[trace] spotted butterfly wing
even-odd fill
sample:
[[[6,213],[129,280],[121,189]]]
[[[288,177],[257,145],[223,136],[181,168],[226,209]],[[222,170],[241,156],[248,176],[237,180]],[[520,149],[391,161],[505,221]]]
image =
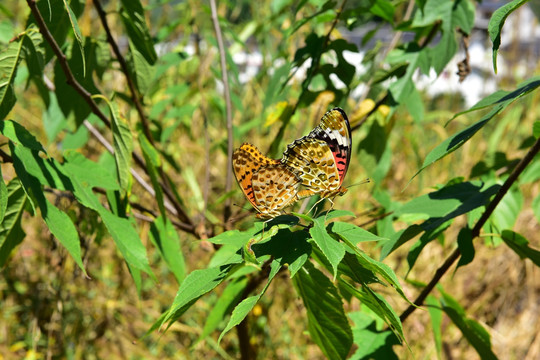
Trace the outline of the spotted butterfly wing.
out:
[[[299,194],[299,198],[319,194],[324,198],[332,197],[336,195],[342,195],[348,190],[341,187],[349,165],[351,149],[351,131],[347,116],[341,108],[334,108],[326,113],[321,120],[320,124],[306,136],[299,139],[288,145],[281,161],[289,167],[297,171],[306,190],[302,190]]]
[[[298,172],[298,176],[302,179],[302,185],[307,189],[300,192],[299,197],[301,198],[310,196],[315,194],[319,194],[323,197],[331,197],[340,192],[340,182],[339,173],[335,161],[334,156],[330,148],[324,141],[306,136],[289,144],[283,156],[282,161],[286,166],[293,169]]]
[[[350,162],[352,142],[351,135],[351,130],[348,118],[345,112],[340,108],[336,107],[325,114],[322,118],[320,124],[307,135],[308,137],[324,141],[329,147],[334,157],[338,173],[339,173],[339,186],[343,183]]]
[[[297,199],[297,194],[301,181],[294,170],[287,167],[278,160],[271,159],[265,156],[254,146],[250,144],[245,143],[233,153],[233,170],[238,183],[244,194],[258,213],[256,217],[263,218],[272,218],[280,214],[280,210],[294,203]]]

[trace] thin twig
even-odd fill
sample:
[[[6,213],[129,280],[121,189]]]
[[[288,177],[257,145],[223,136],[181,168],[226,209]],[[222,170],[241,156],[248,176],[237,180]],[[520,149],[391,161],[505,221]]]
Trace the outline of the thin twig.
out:
[[[111,124],[108,118],[100,109],[90,93],[76,80],[68,64],[66,56],[59,47],[49,30],[36,4],[36,0],[26,0],[35,19],[40,31],[44,38],[51,47],[66,77],[66,82],[76,90],[90,107],[92,111],[99,119],[105,123],[108,128],[111,128]],[[165,194],[171,202],[176,210],[177,216],[190,227],[192,234],[197,235],[194,227],[190,219],[180,205],[169,186],[168,178],[164,174],[161,168],[159,171],[161,179],[160,185],[163,189]],[[146,170],[147,168],[145,163],[141,156],[132,151],[132,156],[136,164]]]
[[[154,145],[153,137],[150,131],[148,118],[146,116],[140,100],[140,95],[135,85],[131,76],[126,62],[120,51],[118,46],[112,35],[111,31],[106,18],[106,14],[101,5],[100,0],[93,0],[94,4],[103,27],[106,33],[107,40],[111,47],[120,65],[125,77],[131,93],[132,100],[139,115],[144,133],[152,145]]]
[[[527,166],[540,151],[540,139],[538,139],[520,162],[516,166],[508,178],[501,187],[491,202],[487,206],[485,211],[475,225],[471,232],[472,239],[474,239],[480,235],[480,231],[504,196]],[[426,298],[442,277],[450,268],[461,255],[459,248],[456,248],[443,264],[436,272],[434,276],[428,284],[419,295],[414,302],[414,305],[410,305],[401,315],[400,318],[402,322],[406,320],[409,315],[419,306],[421,306]]]
[[[220,59],[221,72],[224,89],[225,100],[226,104],[227,136],[228,141],[227,146],[227,166],[225,188],[225,192],[229,192],[232,187],[232,156],[234,143],[233,142],[232,106],[226,62],[226,57],[221,30],[218,17],[216,4],[215,0],[210,0],[211,12],[211,16],[217,40]],[[225,201],[224,212],[224,223],[226,223],[231,214],[231,200],[230,198]]]

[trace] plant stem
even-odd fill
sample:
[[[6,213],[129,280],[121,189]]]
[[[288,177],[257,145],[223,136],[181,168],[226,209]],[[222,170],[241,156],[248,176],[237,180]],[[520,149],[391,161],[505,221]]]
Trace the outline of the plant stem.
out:
[[[227,134],[227,165],[225,187],[225,192],[229,192],[232,187],[232,170],[233,138],[232,109],[232,104],[230,94],[230,89],[227,70],[226,61],[225,50],[223,42],[222,33],[219,23],[216,2],[215,0],[210,0],[211,14],[212,21],[216,35],[220,60],[221,72],[224,89],[226,108]],[[229,198],[225,201],[224,214],[224,222],[226,224],[231,214],[231,199]]]

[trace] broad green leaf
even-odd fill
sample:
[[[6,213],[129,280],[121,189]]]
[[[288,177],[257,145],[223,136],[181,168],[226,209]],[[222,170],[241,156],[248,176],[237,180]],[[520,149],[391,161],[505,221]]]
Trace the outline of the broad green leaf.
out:
[[[221,333],[218,339],[218,343],[220,342],[224,335],[234,327],[241,323],[246,317],[260,299],[267,289],[274,277],[278,273],[282,266],[279,261],[273,260],[270,266],[270,274],[269,272],[267,283],[259,294],[248,297],[243,300],[237,305],[233,311],[228,323],[225,328]]]
[[[350,279],[358,284],[365,285],[372,283],[384,284],[376,275],[373,271],[369,270],[362,266],[356,255],[351,253],[347,252],[344,257],[338,268],[338,274],[348,276]]]
[[[439,301],[433,296],[429,295],[426,299],[425,303],[430,316],[434,340],[437,351],[437,358],[440,360],[442,357],[442,337],[441,333],[442,321],[442,314],[441,305]]]
[[[424,214],[428,216],[429,220],[422,224],[422,229],[427,230],[432,229],[449,220],[486,204],[493,195],[497,192],[500,187],[499,185],[488,186],[480,181],[472,181],[448,185],[436,191],[415,198],[394,211],[394,215],[413,214]]]
[[[405,229],[401,230],[397,232],[387,241],[383,243],[379,260],[384,260],[389,254],[402,245],[415,237],[423,231],[422,227],[416,224],[414,224]]]
[[[353,286],[346,281],[342,281],[343,288],[357,298],[378,317],[385,322],[396,336],[401,343],[404,339],[402,324],[397,314],[384,298],[381,295],[377,294],[367,286],[363,285],[358,289]]]
[[[42,83],[43,71],[44,66],[45,50],[43,46],[43,38],[36,25],[30,24],[26,31],[26,35],[23,39],[23,48],[25,61],[28,68],[29,76],[38,84]]]
[[[126,191],[128,188],[131,176],[130,171],[131,153],[133,149],[132,136],[130,128],[125,119],[121,118],[116,104],[110,101],[102,95],[95,95],[94,98],[100,98],[106,101],[106,102],[109,107],[112,119],[111,124],[113,135],[114,156],[117,167],[117,175],[122,191]]]
[[[225,266],[208,268],[206,269],[196,270],[187,275],[181,285],[171,306],[164,315],[153,325],[152,330],[160,327],[167,322],[174,322],[198,299],[205,294],[212,290],[222,282],[229,273],[233,265],[227,265]]]
[[[139,133],[138,139],[142,150],[146,165],[148,174],[150,178],[155,194],[156,201],[158,205],[160,212],[163,217],[167,217],[166,208],[165,210],[163,191],[158,180],[159,176],[158,173],[158,169],[161,165],[161,160],[160,156],[158,152],[152,145],[143,133]]]
[[[75,37],[80,49],[81,53],[83,68],[83,77],[87,76],[86,75],[86,70],[84,50],[83,41],[83,37],[78,24],[77,18],[75,14],[69,5],[67,0],[63,0],[65,8],[67,12]]]
[[[90,188],[100,187],[106,190],[119,190],[119,186],[117,180],[106,168],[95,162],[87,158],[78,151],[69,150],[64,152],[64,159],[63,168],[72,175],[78,178],[83,186]]]
[[[354,312],[348,314],[349,318],[353,321],[354,325],[352,328],[354,339],[354,343],[358,347],[354,354],[348,359],[353,360],[375,359],[396,360],[399,359],[395,352],[394,353],[393,345],[398,345],[399,341],[395,335],[390,331],[381,331],[376,328],[375,320],[370,316],[362,312]]]
[[[82,260],[79,235],[73,223],[67,214],[63,212],[53,205],[45,196],[41,184],[31,171],[40,172],[41,177],[50,177],[51,173],[48,168],[36,168],[36,157],[40,159],[36,151],[29,150],[21,145],[15,145],[10,142],[10,148],[13,158],[13,165],[20,180],[27,193],[31,193],[36,201],[41,211],[41,215],[51,232],[67,250],[80,268],[86,274]],[[61,177],[65,175],[60,173],[56,176]]]
[[[49,104],[47,108],[42,112],[43,127],[47,137],[48,142],[51,143],[54,141],[59,133],[68,126],[67,120],[59,106],[57,98],[56,93],[52,91],[48,93],[49,99]],[[62,148],[66,149],[65,142],[65,138],[62,142]]]
[[[518,85],[516,89],[511,91],[499,90],[482,99],[469,109],[462,112],[458,113],[451,118],[449,122],[461,115],[495,105],[501,105],[505,107],[516,100],[526,95],[540,86],[540,76],[533,76]]]
[[[346,238],[350,243],[358,245],[359,242],[389,240],[386,238],[380,237],[376,235],[353,224],[342,222],[334,222],[329,225],[329,229],[332,233],[336,234],[342,238]]]
[[[157,59],[157,55],[155,51],[153,42],[145,20],[145,13],[140,0],[121,0],[122,6],[122,10],[120,13],[121,17],[128,34],[130,41],[144,57],[149,64],[153,65]]]
[[[535,121],[533,125],[533,134],[538,140],[540,137],[540,121]]]
[[[496,74],[497,72],[497,55],[501,40],[500,36],[502,29],[507,17],[514,11],[522,5],[526,3],[529,0],[513,0],[496,10],[491,17],[488,26],[488,32],[491,40],[493,44],[493,67]]]
[[[521,185],[538,182],[540,179],[540,156],[537,155],[535,160],[534,160],[528,165],[520,176],[518,180],[519,181],[519,185]]]
[[[244,290],[248,283],[248,278],[244,276],[236,279],[226,286],[226,287],[219,297],[216,303],[212,305],[212,309],[208,315],[202,332],[197,341],[197,343],[205,338],[218,328],[219,324],[225,320],[225,316],[230,313],[235,305],[239,302]]]
[[[473,136],[490,120],[503,110],[503,105],[497,105],[497,106],[475,123],[458,133],[451,136],[435,147],[426,157],[421,167],[413,176],[410,181],[416,177],[420,172],[430,165],[453,152],[459,148]]]
[[[182,172],[182,175],[186,183],[189,187],[191,191],[190,201],[198,211],[202,211],[204,208],[204,200],[202,192],[201,187],[200,179],[196,175],[191,167],[185,167]]]
[[[293,279],[294,286],[302,299],[308,315],[308,329],[312,339],[316,343],[327,358],[332,359],[345,359],[349,352],[353,342],[353,335],[343,308],[342,300],[335,287],[329,279],[309,262],[304,266]]]
[[[498,359],[491,349],[491,345],[489,333],[476,321],[467,317],[462,307],[458,305],[456,301],[447,294],[442,292],[441,304],[443,310],[446,314],[459,329],[470,344],[474,347],[481,359],[492,360]]]
[[[458,235],[457,242],[461,255],[456,269],[467,264],[471,263],[474,258],[475,250],[473,245],[473,241],[471,229],[467,227],[461,229]]]
[[[19,180],[14,178],[7,186],[7,210],[2,221],[0,221],[0,269],[4,266],[9,256],[14,248],[21,243],[26,234],[21,227],[21,220],[27,198],[26,194]]]
[[[522,258],[529,258],[536,266],[540,267],[540,251],[533,249],[529,246],[529,242],[526,238],[519,234],[513,231],[509,230],[504,230],[501,235],[504,242],[515,252]]]
[[[394,19],[395,7],[390,1],[386,0],[379,0],[374,3],[370,8],[370,12],[375,15],[380,17],[390,24],[394,24]]]
[[[1,168],[0,166],[0,225],[3,221],[4,217],[5,216],[8,202],[8,190],[3,178]]]
[[[517,220],[522,208],[524,200],[522,192],[516,188],[511,188],[505,195],[495,209],[490,219],[490,223],[494,226],[500,231],[507,229],[512,229]]]
[[[13,83],[17,72],[18,65],[23,56],[23,39],[25,35],[22,33],[18,40],[12,42],[5,48],[0,51],[0,120],[3,120],[11,110],[15,103],[16,99],[13,87]]]
[[[297,271],[301,268],[308,259],[313,247],[308,243],[309,236],[306,231],[299,231],[293,232],[287,227],[278,230],[272,238],[272,240],[261,243],[253,244],[252,248],[257,257],[258,258],[262,259],[267,256],[271,256],[283,266],[288,264],[291,278],[295,275]],[[275,225],[272,229],[277,228]]]
[[[151,84],[153,80],[155,72],[155,67],[151,65],[143,55],[138,51],[136,46],[130,40],[130,49],[132,56],[131,58],[135,81],[137,88],[141,94],[146,94],[150,89]]]
[[[421,167],[411,179],[410,181],[420,173],[424,169],[428,166],[456,150],[460,147],[479,131],[485,125],[509,105],[523,96],[529,93],[540,86],[540,76],[535,76],[518,85],[517,89],[513,91],[498,91],[481,100],[469,110],[457,114],[449,121],[462,114],[494,105],[493,109],[486,114],[477,122],[458,133],[453,135],[434,148],[426,157]]]
[[[79,171],[72,171],[73,169],[68,166],[63,169],[69,178],[73,189],[73,194],[81,204],[97,212],[100,216],[120,252],[130,267],[146,272],[154,279],[156,279],[149,265],[146,253],[146,249],[132,223],[129,219],[118,217],[102,206],[99,200],[93,193],[89,183],[86,182],[87,176]]]
[[[180,243],[180,239],[173,225],[166,217],[160,216],[151,224],[150,231],[150,239],[154,245],[159,251],[160,255],[165,261],[168,267],[173,273],[180,284],[186,275],[186,266]]]
[[[337,269],[338,265],[343,258],[345,254],[345,249],[339,241],[330,236],[327,231],[324,224],[324,218],[317,218],[314,222],[314,226],[310,230],[310,234],[317,245],[324,255],[328,260],[332,266],[333,277],[335,278],[337,274]]]
[[[26,148],[39,151],[45,151],[43,147],[30,132],[27,131],[24,127],[17,123],[11,120],[0,121],[0,133],[9,139],[16,144],[22,145]]]

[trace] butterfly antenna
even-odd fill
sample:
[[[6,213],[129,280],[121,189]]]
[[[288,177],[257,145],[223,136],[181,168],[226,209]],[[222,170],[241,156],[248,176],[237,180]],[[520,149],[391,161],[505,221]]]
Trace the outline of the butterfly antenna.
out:
[[[361,181],[348,186],[347,185],[347,189],[355,186],[366,184],[371,182],[372,181],[368,178],[365,179]]]

